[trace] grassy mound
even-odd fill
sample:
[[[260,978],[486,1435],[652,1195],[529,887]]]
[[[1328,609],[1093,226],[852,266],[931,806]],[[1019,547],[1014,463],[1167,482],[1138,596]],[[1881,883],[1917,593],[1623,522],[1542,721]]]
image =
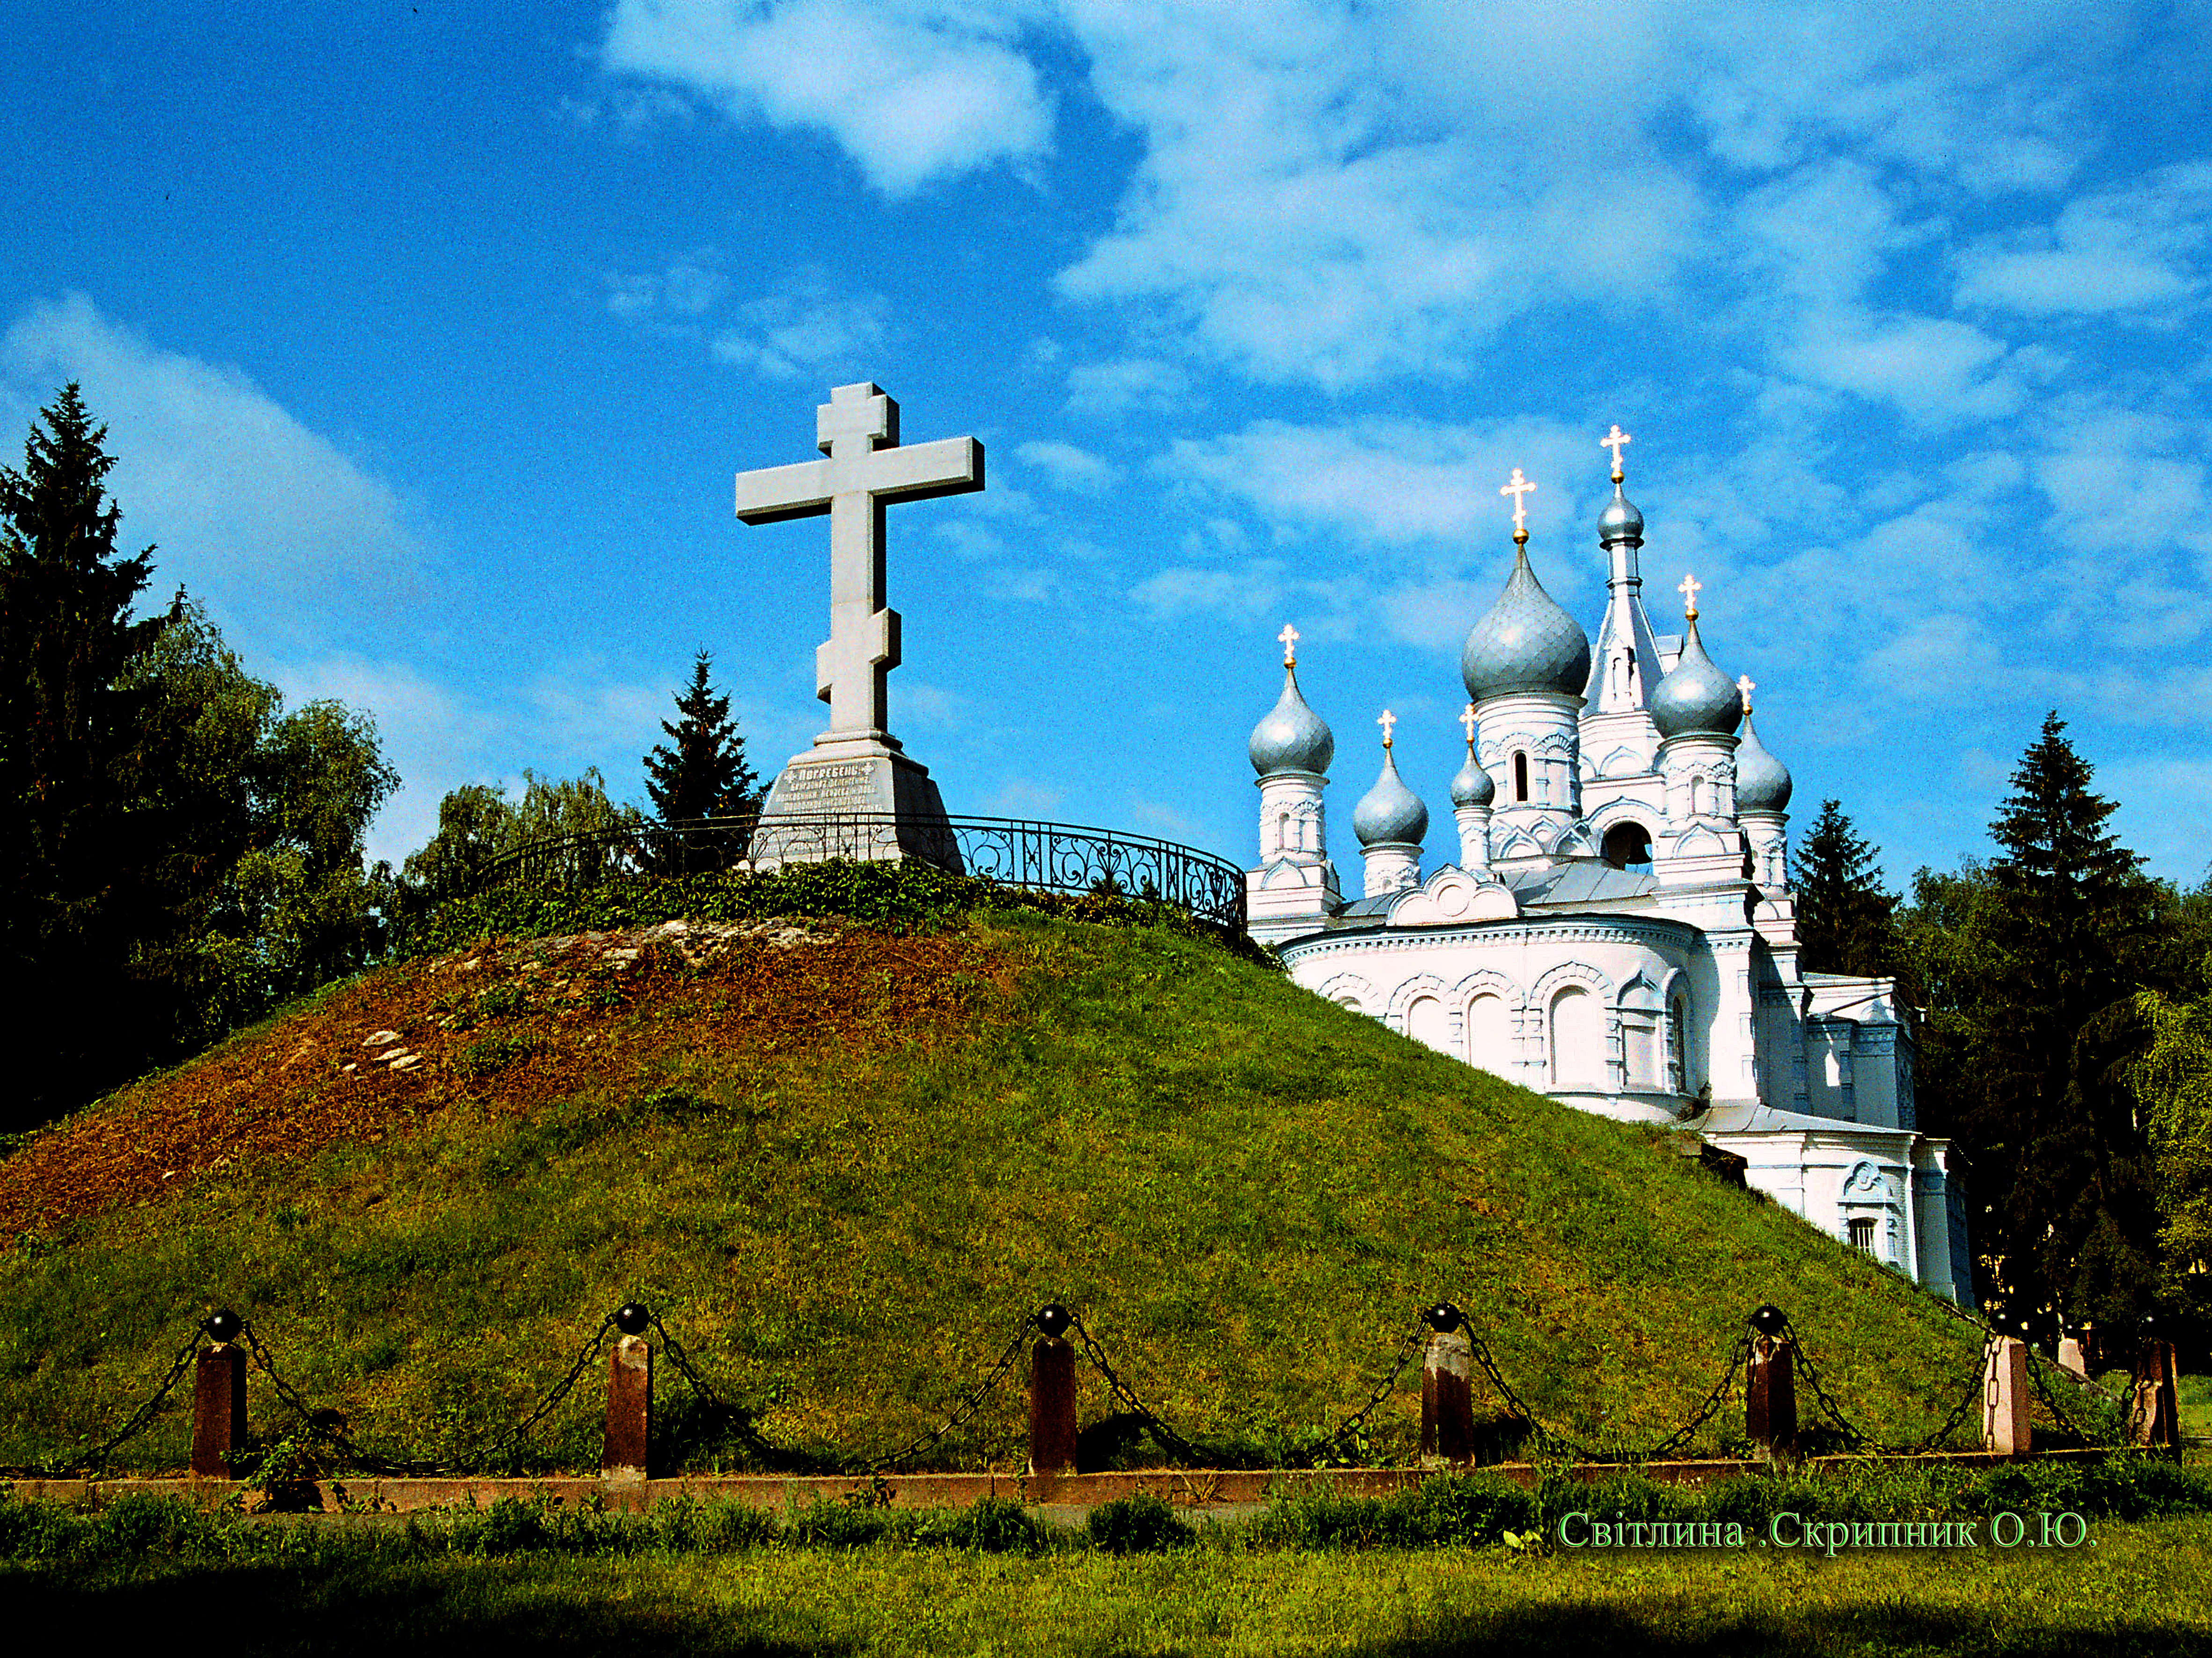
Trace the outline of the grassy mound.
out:
[[[1749,1307],[1769,1298],[1789,1310],[1844,1412],[1875,1438],[1912,1441],[1942,1420],[1977,1368],[1976,1337],[1898,1276],[1703,1173],[1646,1133],[1579,1114],[1431,1053],[1201,938],[1037,914],[975,912],[906,932],[844,920],[484,944],[384,969],[82,1114],[0,1163],[0,1463],[40,1464],[104,1437],[145,1396],[197,1316],[226,1303],[252,1318],[292,1385],[387,1455],[465,1457],[519,1419],[617,1302],[644,1298],[771,1442],[847,1457],[887,1452],[939,1424],[1041,1301],[1069,1301],[1145,1403],[1224,1456],[1270,1459],[1334,1429],[1387,1369],[1421,1305],[1457,1300],[1538,1418],[1585,1442],[1656,1442],[1705,1397]],[[1018,1374],[921,1465],[1019,1470],[1026,1412]],[[598,1450],[594,1376],[533,1435],[514,1467],[592,1467]],[[685,1405],[682,1382],[663,1370],[670,1462],[746,1467],[743,1442]],[[1365,1455],[1408,1460],[1419,1435],[1416,1372],[1370,1418]],[[149,1470],[183,1462],[187,1413],[172,1406],[118,1461]],[[271,1437],[286,1424],[258,1376],[252,1409]],[[1722,1449],[1741,1405],[1717,1415],[1692,1448]],[[1084,1421],[1120,1408],[1086,1370]],[[1479,1382],[1478,1410],[1505,1409]]]

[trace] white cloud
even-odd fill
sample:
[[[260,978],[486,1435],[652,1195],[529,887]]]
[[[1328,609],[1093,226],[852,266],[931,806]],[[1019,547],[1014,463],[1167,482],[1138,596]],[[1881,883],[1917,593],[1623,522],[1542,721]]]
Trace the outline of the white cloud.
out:
[[[884,339],[889,305],[879,295],[839,295],[830,293],[817,276],[803,279],[793,291],[765,297],[740,307],[741,324],[716,332],[710,344],[715,358],[774,379],[847,383],[869,378],[871,357]]]
[[[1023,443],[1015,451],[1018,459],[1043,472],[1059,488],[1094,494],[1111,485],[1118,477],[1118,469],[1103,459],[1076,446],[1059,440],[1034,440]]]
[[[2146,857],[2154,871],[2190,887],[2212,878],[2202,825],[2212,813],[2212,762],[2190,756],[2163,756],[2130,757],[2100,766],[2093,787],[2119,805],[2113,822],[2124,845]]]
[[[1982,240],[1961,254],[1958,303],[2039,315],[2163,309],[2203,294],[2205,284],[2204,258],[2212,240],[2212,163],[2196,161],[2171,166],[2147,178],[2083,197],[2068,204],[2051,227]]]
[[[1259,560],[1234,571],[1186,567],[1166,568],[1134,586],[1130,595],[1162,621],[1198,615],[1220,616],[1249,621],[1277,610],[1289,590],[1280,563]]]
[[[308,429],[239,369],[163,349],[104,315],[84,295],[27,306],[0,339],[0,398],[13,407],[0,410],[18,430],[62,382],[78,380],[91,413],[109,427],[110,494],[125,509],[124,542],[133,550],[156,542],[155,593],[182,581],[230,614],[244,614],[280,635],[308,627],[328,614],[334,577],[356,586],[407,587],[426,554],[398,490],[324,437]]]
[[[1602,456],[1586,435],[1544,420],[1519,420],[1455,425],[1415,420],[1373,417],[1323,428],[1267,420],[1211,440],[1176,440],[1161,465],[1169,473],[1243,502],[1274,527],[1400,548],[1426,544],[1433,558],[1449,563],[1508,558],[1510,508],[1498,489],[1516,465],[1539,482],[1527,505],[1536,534],[1574,522],[1575,495],[1561,480],[1600,471]]]
[[[1053,110],[1035,68],[1015,46],[1024,23],[1042,16],[1038,8],[982,0],[780,0],[743,5],[720,0],[617,0],[602,50],[602,64],[611,72],[664,82],[716,103],[735,118],[829,134],[878,189],[894,197],[994,162],[1030,163],[1049,149]]]
[[[1077,365],[1067,371],[1068,406],[1071,410],[1095,414],[1116,414],[1135,410],[1167,413],[1186,407],[1193,402],[1189,376],[1178,366],[1158,358],[1135,357]]]
[[[1819,384],[1893,405],[1916,422],[1933,428],[2003,418],[2017,412],[2029,396],[2031,381],[2039,378],[2045,360],[2033,355],[2014,362],[2007,344],[1955,319],[1844,310],[1808,317],[1777,355],[1784,367]]]
[[[1048,817],[1063,800],[1063,792],[1026,778],[1006,779],[989,799],[988,815],[1018,818],[1041,818]]]
[[[730,282],[720,268],[721,258],[714,249],[704,249],[674,258],[662,271],[611,276],[607,279],[609,312],[627,321],[644,321],[659,318],[696,319],[715,307],[729,291]]]

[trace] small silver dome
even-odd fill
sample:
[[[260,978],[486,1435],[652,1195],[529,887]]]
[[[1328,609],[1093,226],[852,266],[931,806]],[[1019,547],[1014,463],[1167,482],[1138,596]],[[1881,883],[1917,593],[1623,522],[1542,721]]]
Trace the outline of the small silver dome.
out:
[[[1615,495],[1607,505],[1599,519],[1598,536],[1601,545],[1609,547],[1624,540],[1641,545],[1644,526],[1642,514],[1622,494],[1618,485]]]
[[[1363,847],[1392,844],[1420,844],[1429,826],[1427,807],[1402,783],[1389,750],[1386,746],[1382,769],[1376,784],[1358,804],[1353,813],[1353,831]]]
[[[1450,784],[1450,797],[1455,806],[1490,806],[1495,799],[1495,784],[1490,774],[1478,763],[1471,747],[1466,762]]]
[[[1547,593],[1533,574],[1523,547],[1516,547],[1516,563],[1500,597],[1469,632],[1462,650],[1462,675],[1469,695],[1478,703],[1510,694],[1540,692],[1579,695],[1589,681],[1590,661],[1588,637],[1577,623]]]
[[[1285,685],[1275,707],[1253,730],[1247,751],[1255,770],[1262,777],[1285,772],[1326,773],[1334,754],[1334,739],[1330,730],[1304,701],[1296,682],[1294,668],[1285,667]]]
[[[1744,714],[1740,689],[1711,660],[1701,643],[1694,614],[1686,619],[1685,636],[1678,659],[1651,695],[1649,710],[1662,738],[1692,735],[1727,736],[1734,733]]]
[[[1748,711],[1743,717],[1735,758],[1736,779],[1735,796],[1738,812],[1782,812],[1787,809],[1794,785],[1787,768],[1761,744]]]

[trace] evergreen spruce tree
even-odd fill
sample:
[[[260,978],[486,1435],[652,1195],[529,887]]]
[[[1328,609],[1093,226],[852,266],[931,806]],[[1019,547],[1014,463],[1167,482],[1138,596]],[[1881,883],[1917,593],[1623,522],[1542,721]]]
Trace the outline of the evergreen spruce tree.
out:
[[[150,689],[129,683],[128,669],[164,626],[163,617],[132,621],[132,607],[150,578],[152,549],[126,557],[116,548],[121,512],[107,497],[104,480],[114,463],[72,382],[31,428],[22,470],[0,469],[0,856],[7,871],[0,897],[0,988],[16,1028],[40,1033],[35,1063],[19,1062],[16,1122],[40,1121],[74,1077],[97,1078],[110,1072],[116,1035],[143,1017],[121,969],[149,906],[158,907],[144,859],[133,856],[136,775]]]
[[[284,714],[276,689],[249,677],[202,612],[179,595],[165,614],[132,619],[151,572],[151,550],[126,557],[116,547],[121,513],[106,494],[106,440],[71,384],[32,428],[22,471],[0,470],[0,995],[12,1027],[37,1034],[12,1057],[9,1087],[0,1090],[0,1127],[24,1127],[88,1101],[152,1063],[172,1060],[326,977],[360,968],[381,946],[374,890],[360,868],[366,824],[398,780],[379,752],[372,721],[331,701]]]
[[[1980,968],[1966,1017],[1972,1063],[1957,1067],[1955,1108],[1984,1254],[1996,1263],[1990,1288],[2013,1315],[2062,1314],[2125,1325],[2147,1305],[2157,1281],[2155,1179],[2133,1084],[2149,1033],[2136,995],[2156,954],[2150,930],[2160,895],[2107,826],[2116,805],[2089,789],[2093,771],[2063,737],[2064,723],[2051,713],[2022,761],[1990,831],[2001,852],[1988,865],[1968,950]]]
[[[1865,976],[1889,976],[1899,973],[1902,959],[1895,918],[1898,899],[1881,886],[1875,847],[1856,834],[1838,800],[1824,800],[1818,817],[1797,850],[1795,875],[1800,962],[1805,970]]]
[[[647,793],[660,823],[673,829],[710,819],[741,817],[749,814],[759,805],[757,776],[746,762],[744,741],[728,716],[729,698],[715,695],[710,682],[711,654],[702,648],[696,654],[690,684],[675,697],[679,722],[661,726],[672,743],[658,745],[645,757]],[[655,862],[675,873],[709,866],[741,852],[743,835],[702,836],[694,833],[672,843]]]

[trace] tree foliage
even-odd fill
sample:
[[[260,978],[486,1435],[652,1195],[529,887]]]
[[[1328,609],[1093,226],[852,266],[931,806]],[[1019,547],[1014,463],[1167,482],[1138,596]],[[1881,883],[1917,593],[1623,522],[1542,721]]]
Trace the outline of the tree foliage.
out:
[[[714,694],[710,679],[711,655],[702,648],[696,654],[690,683],[675,697],[679,722],[662,722],[662,729],[673,743],[657,745],[646,757],[647,791],[660,822],[672,825],[742,815],[756,805],[759,780],[746,761],[744,740],[728,716],[730,699]]]
[[[1806,970],[1861,976],[1889,976],[1897,974],[1902,952],[1894,915],[1899,899],[1881,887],[1875,849],[1856,833],[1838,799],[1824,800],[1820,814],[1798,848],[1795,879],[1800,963]]]
[[[594,767],[574,780],[546,780],[526,768],[521,800],[510,802],[503,785],[466,784],[448,793],[440,804],[437,831],[428,844],[405,859],[403,880],[420,907],[471,891],[496,861],[528,846],[639,828],[645,820],[636,807],[614,803],[606,793],[604,777]],[[555,855],[567,862],[555,874],[573,884],[588,884],[591,872],[603,873],[624,854],[621,844],[564,848]]]
[[[131,610],[151,574],[151,550],[126,558],[115,549],[121,514],[104,490],[112,460],[72,385],[33,428],[22,471],[0,473],[0,839],[11,870],[0,931],[10,1007],[40,1039],[9,1121],[24,1125],[82,1102],[149,1063],[173,1058],[321,980],[357,969],[382,945],[382,883],[361,868],[365,827],[396,781],[367,716],[327,701],[287,714],[275,688],[248,675],[202,610],[180,594],[165,614],[134,620]]]
[[[647,792],[660,823],[672,829],[751,816],[762,804],[759,780],[745,759],[744,740],[728,716],[729,698],[714,694],[710,680],[711,656],[702,648],[696,654],[690,683],[675,696],[679,721],[661,726],[672,743],[658,745],[645,757]],[[691,830],[658,841],[647,859],[655,874],[680,875],[724,866],[744,854],[748,839],[744,829]]]
[[[1912,971],[1930,1010],[1921,1042],[1923,1095],[1934,1107],[1930,1126],[1954,1134],[1972,1207],[1984,1298],[2022,1315],[2057,1313],[2124,1326],[2151,1302],[2156,1284],[2156,1187],[2136,1086],[2148,1030],[2136,993],[2159,973],[2160,890],[2106,827],[2115,805],[2091,791],[2092,770],[2067,741],[2055,713],[2024,756],[1991,829],[1999,855],[1948,876],[1921,871],[1902,929]]]
[[[2212,993],[2185,999],[2148,989],[2137,997],[2137,1010],[2149,1029],[2150,1041],[2136,1061],[2132,1080],[2148,1107],[2146,1129],[2157,1176],[2163,1287],[2169,1300],[2202,1312],[2212,1299]],[[2212,957],[2203,963],[2202,977],[2212,983]]]

